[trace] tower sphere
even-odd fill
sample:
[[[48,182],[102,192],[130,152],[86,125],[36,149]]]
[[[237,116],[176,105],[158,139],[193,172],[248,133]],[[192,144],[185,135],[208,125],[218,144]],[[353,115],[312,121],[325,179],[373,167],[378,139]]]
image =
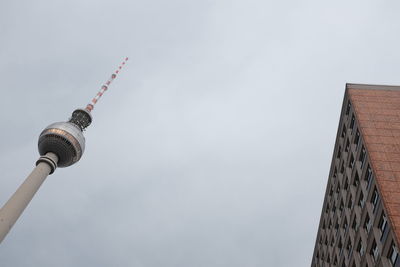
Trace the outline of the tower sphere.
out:
[[[39,137],[38,143],[38,147],[40,155],[44,155],[49,152],[52,152],[57,155],[59,159],[58,163],[58,167],[67,167],[77,162],[81,157],[84,151],[85,147],[85,139],[83,135],[82,130],[76,124],[69,122],[58,122],[51,124],[42,131]]]

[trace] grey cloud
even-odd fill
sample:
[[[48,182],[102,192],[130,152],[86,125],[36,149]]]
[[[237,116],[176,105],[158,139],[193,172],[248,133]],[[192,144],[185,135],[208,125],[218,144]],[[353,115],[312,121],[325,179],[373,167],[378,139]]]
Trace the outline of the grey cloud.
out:
[[[0,156],[2,172],[0,202],[4,203],[33,167],[37,156],[36,139],[43,127],[52,122],[67,119],[74,108],[84,106],[123,57],[130,56],[130,62],[94,110],[94,124],[86,131],[87,149],[80,163],[67,169],[59,169],[49,177],[1,246],[0,257],[3,266],[310,266],[311,259],[334,142],[345,82],[399,84],[399,22],[397,2],[345,1],[326,3],[315,1],[125,1],[43,1],[8,1],[0,4],[1,106]]]

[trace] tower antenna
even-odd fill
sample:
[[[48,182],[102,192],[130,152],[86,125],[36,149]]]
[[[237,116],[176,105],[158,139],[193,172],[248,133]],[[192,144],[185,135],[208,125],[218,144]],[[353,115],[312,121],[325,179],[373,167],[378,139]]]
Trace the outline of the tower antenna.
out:
[[[38,142],[38,149],[41,156],[36,162],[36,166],[30,174],[0,210],[0,244],[31,200],[48,175],[52,174],[57,167],[67,167],[77,163],[83,154],[85,147],[85,140],[83,132],[92,122],[91,112],[99,99],[104,93],[120,71],[127,61],[129,57],[126,57],[92,100],[84,109],[76,109],[72,114],[71,118],[66,122],[57,122],[49,125],[41,132]]]
[[[101,88],[95,96],[91,101],[86,107],[85,109],[77,109],[73,112],[69,122],[71,122],[79,127],[82,131],[84,130],[91,124],[92,120],[91,112],[98,101],[108,88],[110,85],[115,79],[124,65],[125,65],[128,60],[127,56],[118,67],[111,75],[109,79],[101,86]]]
[[[106,82],[107,83],[103,84],[100,90],[96,95],[86,107],[85,109],[89,112],[90,112],[93,110],[94,106],[105,92],[108,88],[108,87],[117,76],[120,71],[124,65],[125,65],[128,60],[128,58],[127,56],[114,72]]]

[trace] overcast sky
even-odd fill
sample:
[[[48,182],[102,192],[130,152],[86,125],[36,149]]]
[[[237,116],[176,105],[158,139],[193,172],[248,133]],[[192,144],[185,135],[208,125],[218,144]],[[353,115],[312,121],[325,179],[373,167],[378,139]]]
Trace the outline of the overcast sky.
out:
[[[302,1],[230,0],[210,1],[173,0],[121,1],[48,0],[44,1],[0,1],[0,126],[0,204],[4,203],[31,171],[38,157],[37,138],[42,129],[52,122],[66,120],[75,108],[84,107],[126,55],[131,60],[92,112],[95,120],[86,132],[86,150],[80,162],[66,169],[59,168],[46,181],[0,247],[0,265],[7,267],[31,266],[52,267],[131,266],[135,267],[310,266],[346,82],[400,85],[400,21],[398,1]]]

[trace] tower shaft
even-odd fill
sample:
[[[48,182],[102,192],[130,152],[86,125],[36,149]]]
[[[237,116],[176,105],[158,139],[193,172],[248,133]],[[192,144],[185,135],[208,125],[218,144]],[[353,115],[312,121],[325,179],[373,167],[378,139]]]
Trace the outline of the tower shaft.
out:
[[[43,156],[37,161],[37,165],[26,179],[20,186],[17,190],[5,204],[0,210],[0,244],[20,216],[42,184],[49,174],[53,173],[57,165],[58,157],[53,153],[50,152]]]

